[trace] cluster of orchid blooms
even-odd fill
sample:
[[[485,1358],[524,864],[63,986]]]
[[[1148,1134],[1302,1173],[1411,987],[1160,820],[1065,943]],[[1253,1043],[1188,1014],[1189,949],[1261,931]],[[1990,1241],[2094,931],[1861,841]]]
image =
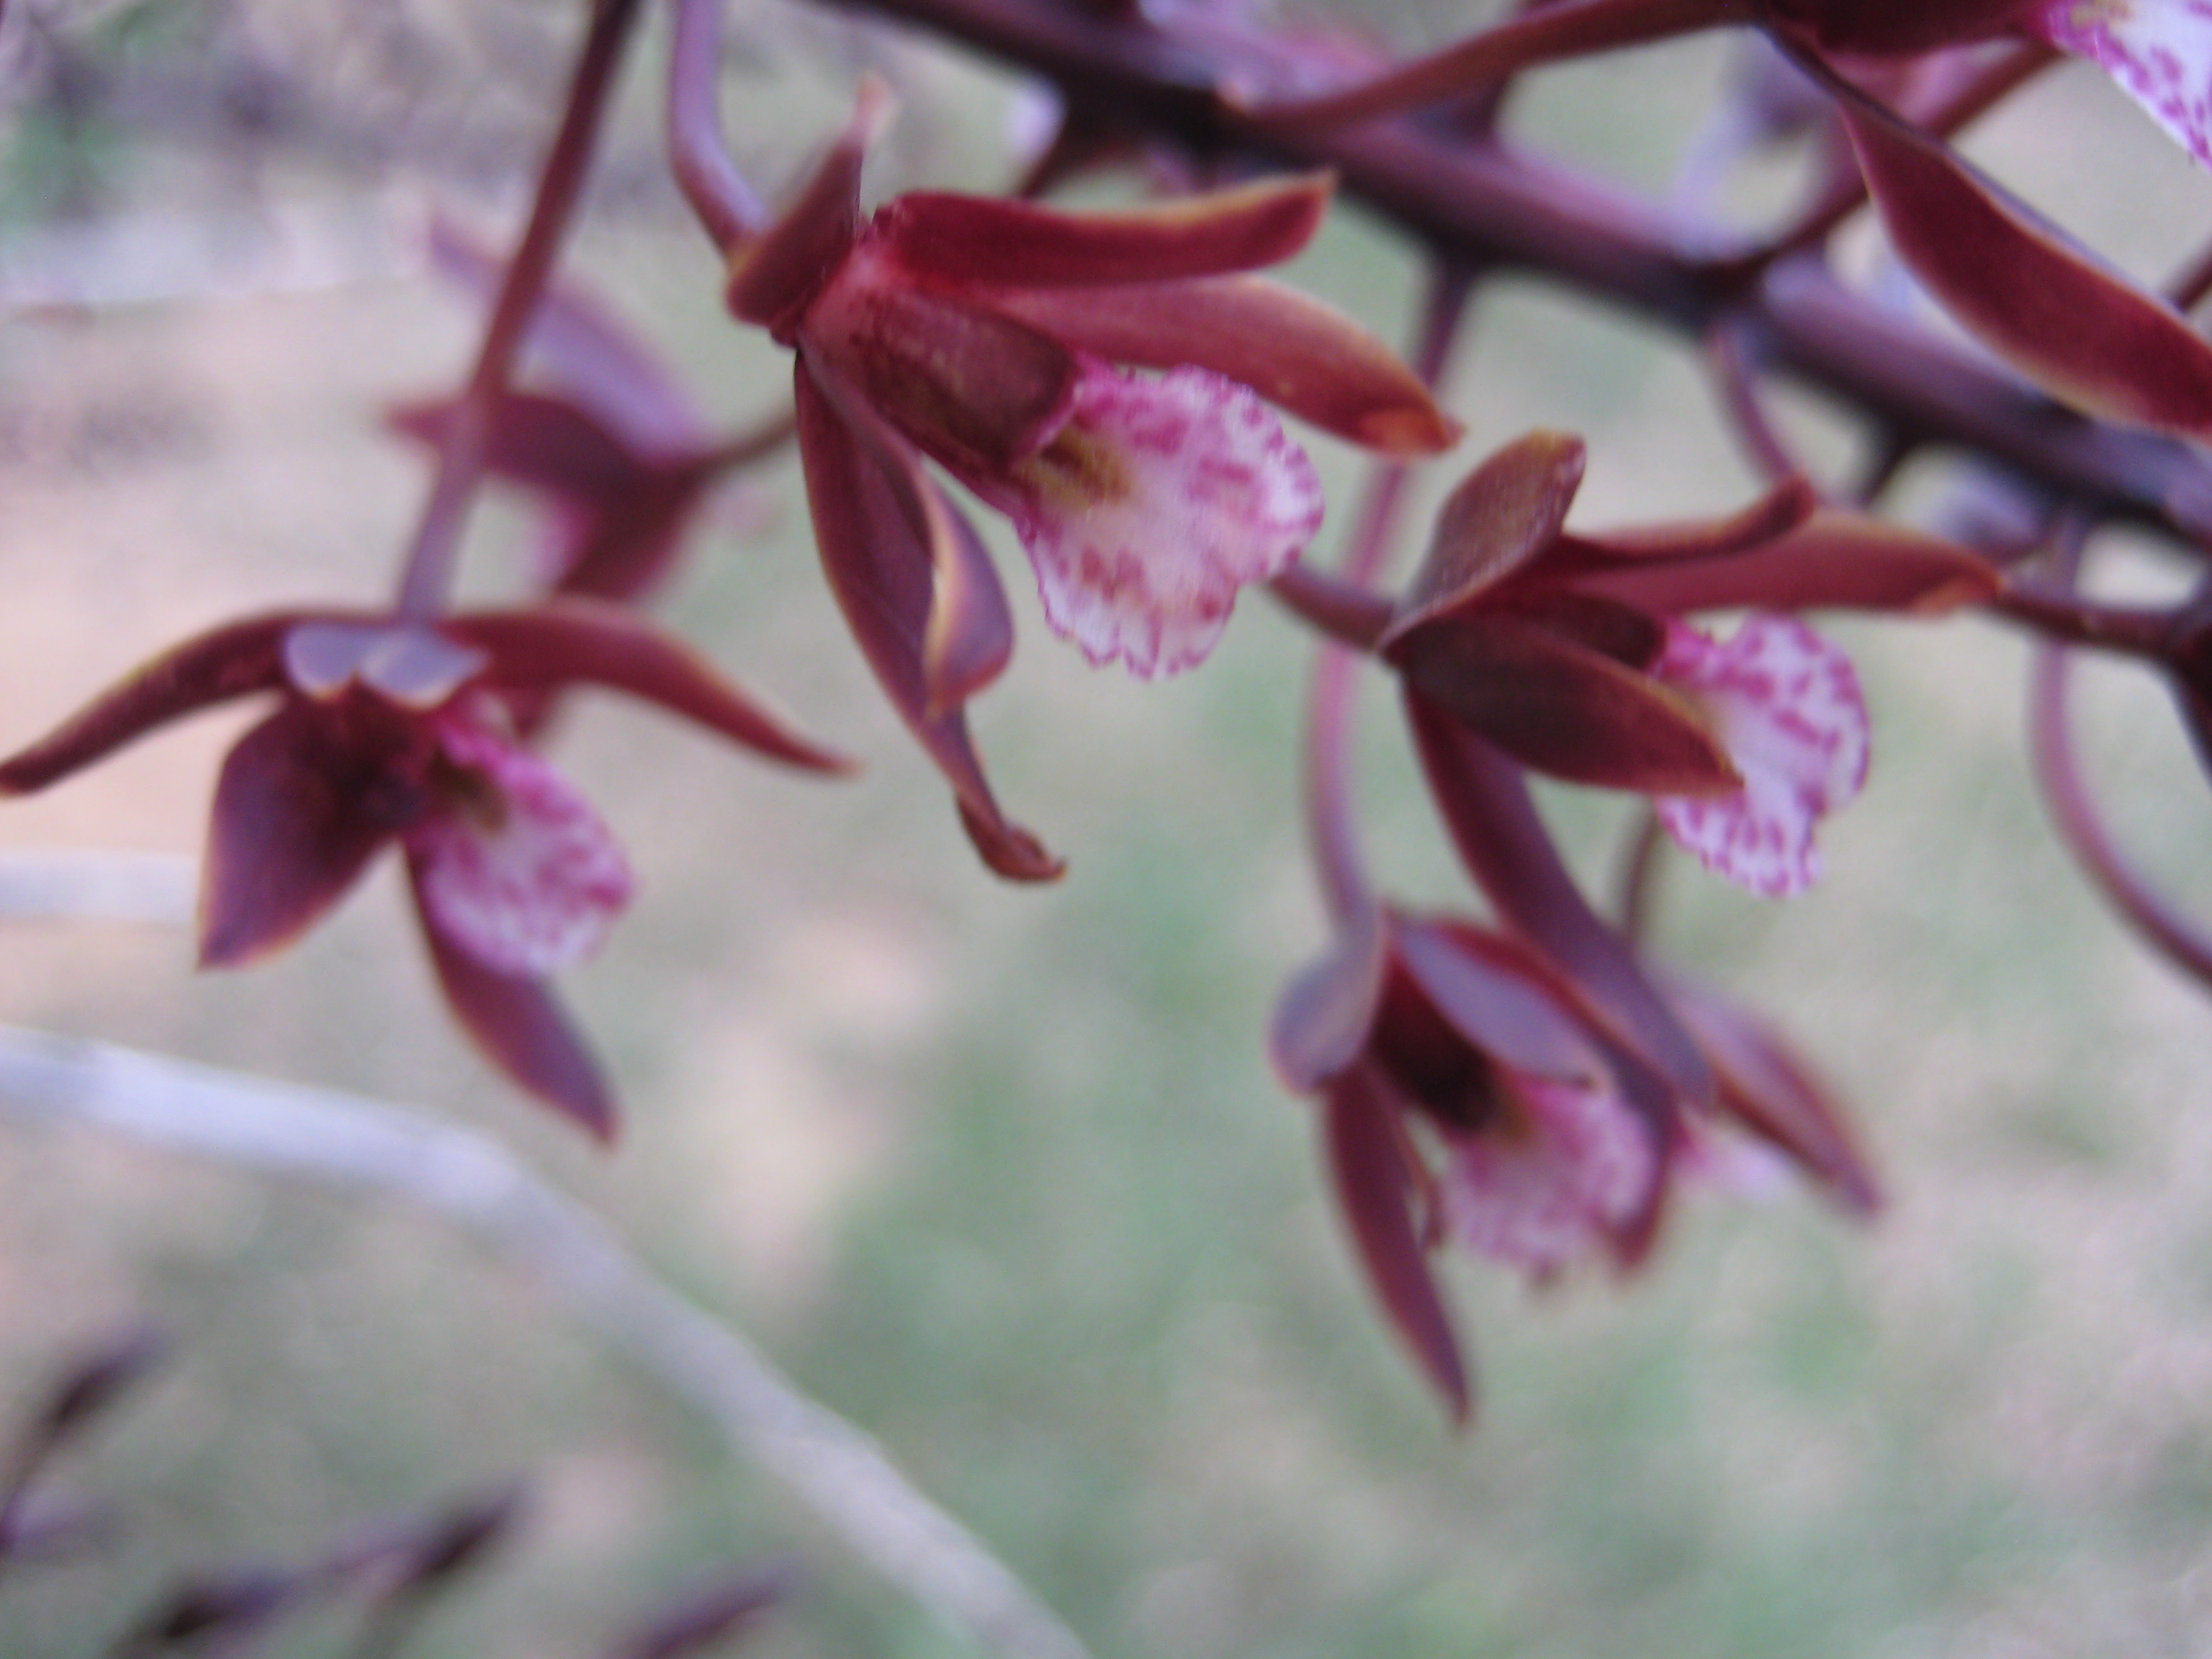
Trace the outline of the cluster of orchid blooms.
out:
[[[824,573],[865,659],[953,793],[960,823],[992,871],[1022,882],[1057,878],[1063,862],[998,805],[963,712],[1009,666],[1012,615],[993,559],[957,494],[1007,520],[1032,564],[1046,623],[1091,659],[1149,679],[1197,667],[1255,584],[1327,638],[1311,706],[1308,807],[1334,939],[1282,998],[1272,1043],[1279,1072],[1319,1103],[1327,1158],[1358,1251],[1382,1304],[1455,1413],[1469,1409],[1469,1374],[1431,1263],[1449,1243],[1547,1278],[1593,1255],[1631,1267],[1651,1247],[1675,1186],[1746,1135],[1780,1152],[1847,1208],[1871,1208],[1876,1187],[1844,1118],[1784,1043],[1745,1008],[1654,963],[1578,889],[1534,809],[1528,774],[1645,796],[1655,823],[1709,871],[1770,898],[1799,893],[1820,874],[1816,826],[1859,790],[1869,757],[1868,714],[1850,660],[1802,617],[1833,607],[1916,616],[1982,606],[2066,643],[2125,651],[2171,674],[2197,732],[2212,737],[2212,635],[2201,615],[2093,606],[2027,546],[1972,546],[1877,519],[1799,477],[1736,386],[1773,487],[1729,518],[1601,532],[1566,524],[1585,460],[1576,438],[1534,431],[1472,466],[1438,514],[1418,570],[1393,594],[1376,586],[1404,465],[1452,450],[1461,428],[1428,390],[1458,308],[1440,302],[1419,373],[1351,319],[1253,273],[1295,255],[1319,226],[1335,182],[1327,172],[1280,171],[1121,211],[1066,211],[1025,199],[915,191],[862,211],[861,167],[889,106],[872,82],[824,156],[769,215],[731,164],[714,108],[718,0],[679,0],[669,135],[677,179],[727,262],[729,310],[793,353],[792,419],[726,439],[609,313],[547,279],[635,0],[600,0],[522,246],[505,262],[447,238],[443,258],[495,299],[482,356],[461,394],[392,417],[438,455],[437,483],[390,611],[294,611],[233,623],[177,646],[0,767],[0,793],[44,789],[165,722],[226,699],[266,700],[218,777],[201,901],[201,960],[231,966],[278,948],[326,913],[387,844],[403,850],[432,963],[456,1017],[513,1080],[605,1137],[616,1121],[609,1091],[546,983],[599,945],[631,886],[611,831],[534,745],[560,698],[587,686],[627,691],[775,762],[834,775],[847,767],[642,616],[712,483],[795,433]],[[2198,157],[2212,163],[2212,7],[2189,0],[1543,0],[1428,58],[1367,72],[1337,38],[1268,31],[1226,5],[878,3],[1073,80],[1086,50],[1108,66],[1167,43],[1211,61],[1208,141],[1328,161],[1333,136],[1383,127],[1490,150],[1499,88],[1532,65],[1721,25],[1764,29],[1822,96],[1832,170],[1802,223],[1760,260],[1716,261],[1705,274],[1742,287],[1869,198],[1900,260],[1968,331],[2041,396],[2054,429],[2212,438],[2212,350],[2178,308],[2112,271],[1955,155],[1946,135],[2063,51],[2100,63]],[[1346,701],[1359,660],[1391,672],[1441,819],[1490,909],[1489,920],[1412,914],[1379,894],[1358,851],[1346,771]],[[503,611],[455,611],[445,594],[466,503],[487,478],[529,492],[547,525],[541,599]],[[1373,453],[1385,469],[1340,573],[1304,562],[1325,520],[1319,477],[1280,416]],[[1131,143],[1193,142],[1071,100],[1067,128],[1032,185]],[[2190,932],[2109,860],[2092,869],[2177,957],[2212,962]],[[1913,438],[1951,435],[1923,408]]]

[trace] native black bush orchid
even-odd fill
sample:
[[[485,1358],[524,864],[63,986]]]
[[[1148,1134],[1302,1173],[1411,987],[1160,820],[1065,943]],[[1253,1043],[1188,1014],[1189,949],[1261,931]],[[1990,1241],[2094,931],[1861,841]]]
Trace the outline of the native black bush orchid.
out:
[[[1147,678],[1200,662],[1220,636],[1239,589],[1283,570],[1319,528],[1323,502],[1312,465],[1265,404],[1270,402],[1335,434],[1387,454],[1415,454],[1448,447],[1458,432],[1418,380],[1374,337],[1324,306],[1242,273],[1293,255],[1314,233],[1330,191],[1322,177],[1278,181],[1121,213],[1068,213],[1016,203],[925,191],[900,197],[860,221],[860,167],[882,109],[865,95],[860,112],[778,222],[733,252],[731,308],[794,348],[800,445],[825,568],[880,679],[954,786],[964,821],[991,866],[1018,879],[1056,876],[1060,865],[998,811],[967,737],[960,707],[1004,670],[1012,643],[1005,596],[974,532],[920,464],[928,457],[1012,521],[1034,565],[1047,621],[1097,664],[1119,660]]]
[[[609,830],[575,789],[516,738],[507,700],[538,701],[577,684],[618,690],[662,707],[763,757],[810,770],[838,772],[847,763],[805,739],[678,643],[614,608],[567,599],[520,611],[463,613],[426,623],[376,613],[295,611],[246,619],[191,638],[144,665],[45,738],[0,763],[0,795],[25,795],[58,782],[158,726],[200,709],[248,695],[274,694],[276,708],[229,750],[217,784],[200,895],[199,956],[206,966],[239,966],[279,949],[331,908],[386,847],[404,848],[418,916],[446,998],[462,1024],[511,1079],[604,1138],[615,1129],[611,1097],[543,981],[595,951],[631,892],[630,872]]]

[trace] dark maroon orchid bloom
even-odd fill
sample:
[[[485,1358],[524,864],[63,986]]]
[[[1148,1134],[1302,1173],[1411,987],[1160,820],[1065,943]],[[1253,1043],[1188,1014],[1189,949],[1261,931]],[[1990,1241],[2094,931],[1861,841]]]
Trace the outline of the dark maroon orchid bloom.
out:
[[[294,611],[250,618],[192,638],[143,666],[45,738],[0,763],[0,795],[22,795],[50,787],[171,720],[241,696],[274,694],[276,707],[228,752],[217,784],[199,905],[200,957],[204,966],[240,966],[281,947],[331,909],[386,846],[404,848],[419,917],[443,991],[459,1022],[514,1081],[605,1137],[615,1119],[609,1091],[543,981],[595,951],[630,893],[630,872],[610,832],[579,793],[515,738],[507,708],[581,684],[617,690],[657,704],[766,757],[818,772],[843,770],[843,760],[804,739],[683,647],[613,607],[570,600],[416,623],[380,613]]]
[[[1921,611],[1988,596],[1996,574],[1963,548],[1850,515],[1815,510],[1810,491],[1793,480],[1729,520],[1597,536],[1567,532],[1564,520],[1583,471],[1583,446],[1565,434],[1535,433],[1516,441],[1475,469],[1444,506],[1427,560],[1396,605],[1378,643],[1417,702],[1463,722],[1522,763],[1557,778],[1650,793],[1668,832],[1709,868],[1765,896],[1794,895],[1818,877],[1815,823],[1856,794],[1868,757],[1868,718],[1853,671],[1844,653],[1788,611],[1834,605]],[[1683,619],[1688,612],[1721,608],[1751,610],[1728,640],[1716,640]]]
[[[489,474],[530,493],[544,508],[545,533],[535,575],[544,592],[631,603],[659,586],[672,568],[684,537],[714,484],[736,467],[788,440],[788,424],[775,422],[735,439],[717,433],[650,348],[606,306],[573,286],[553,289],[540,301],[526,338],[526,363],[533,390],[509,390],[495,410],[484,459]],[[501,264],[448,225],[433,225],[429,251],[439,270],[486,299],[497,289]],[[403,405],[387,417],[394,428],[434,448],[443,443],[453,409],[450,400]]]
[[[1269,402],[1346,439],[1394,454],[1441,450],[1457,429],[1389,349],[1334,311],[1241,272],[1290,257],[1314,232],[1330,188],[1322,178],[1270,183],[1122,213],[1064,213],[1020,203],[930,192],[902,196],[862,222],[857,193],[863,154],[881,107],[866,94],[859,116],[779,222],[732,254],[732,308],[794,349],[800,447],[825,568],[875,672],[954,787],[966,824],[992,867],[1021,879],[1055,876],[1060,866],[998,811],[967,735],[962,706],[1003,671],[1012,641],[1005,595],[978,538],[921,465],[926,456],[1012,520],[1034,564],[1048,621],[1097,663],[1119,659],[1147,678],[1195,665],[1219,638],[1239,588],[1283,569],[1319,526],[1322,501],[1313,467],[1267,408]]]
[[[1683,1097],[1582,1007],[1574,988],[1529,947],[1484,928],[1372,907],[1348,921],[1332,951],[1291,984],[1279,1007],[1271,1043],[1277,1066],[1291,1086],[1322,1097],[1328,1158],[1354,1242],[1378,1299],[1456,1417],[1467,1417],[1472,1399],[1467,1364],[1428,1258],[1446,1243],[1509,1265],[1541,1283],[1593,1255],[1629,1269],[1649,1252],[1674,1179],[1716,1168],[1716,1126],[1722,1121],[1779,1151],[1853,1209],[1871,1207],[1875,1188],[1844,1121],[1802,1066],[1750,1018],[1702,992],[1683,1005],[1717,1082],[1712,1111]]]

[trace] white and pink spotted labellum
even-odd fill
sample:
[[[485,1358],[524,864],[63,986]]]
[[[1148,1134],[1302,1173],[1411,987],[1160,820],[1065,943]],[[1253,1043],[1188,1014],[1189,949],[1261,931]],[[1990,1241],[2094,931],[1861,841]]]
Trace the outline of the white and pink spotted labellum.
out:
[[[2098,64],[2200,162],[2212,167],[2212,4],[2204,0],[2050,0],[2037,20],[2038,30],[2051,44]]]
[[[454,773],[447,809],[431,816],[405,836],[417,865],[422,901],[431,921],[451,940],[494,972],[532,978],[550,975],[595,954],[632,892],[631,871],[611,832],[586,799],[544,761],[459,719],[439,721],[439,745]]]
[[[1863,782],[1869,756],[1869,720],[1856,672],[1841,650],[1793,617],[1754,613],[1723,643],[1680,623],[1669,623],[1666,647],[1651,672],[1699,704],[1745,784],[1735,793],[1700,798],[1662,797],[1655,802],[1660,820],[1670,834],[1708,868],[1764,896],[1782,897],[1801,893],[1820,877],[1821,860],[1813,836],[1818,820],[1853,799]]]
[[[1510,1086],[1516,1121],[1452,1138],[1443,1185],[1443,1220],[1453,1238],[1469,1249],[1546,1278],[1601,1249],[1632,1220],[1650,1190],[1655,1155],[1649,1131],[1607,1082],[1556,1079],[1516,1074]]]
[[[1274,576],[1294,558],[1319,528],[1324,505],[1314,465],[1253,391],[1212,372],[1186,366],[1152,378],[1086,362],[1067,422],[1053,441],[1003,483],[978,482],[1007,512],[1035,566],[1048,622],[1097,665],[1121,659],[1141,678],[1172,674],[1202,661],[1222,635],[1239,587]]]

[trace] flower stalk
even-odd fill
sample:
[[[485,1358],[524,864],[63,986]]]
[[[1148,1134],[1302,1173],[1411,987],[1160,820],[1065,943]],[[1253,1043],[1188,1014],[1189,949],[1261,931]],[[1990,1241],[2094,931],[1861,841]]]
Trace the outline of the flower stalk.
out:
[[[434,482],[402,569],[396,609],[402,617],[422,621],[444,610],[451,590],[462,530],[483,477],[493,419],[508,385],[516,356],[541,299],[582,190],[622,52],[638,12],[641,0],[598,0],[573,75],[560,125],[543,168],[523,238],[504,274],[472,368],[440,448]]]

